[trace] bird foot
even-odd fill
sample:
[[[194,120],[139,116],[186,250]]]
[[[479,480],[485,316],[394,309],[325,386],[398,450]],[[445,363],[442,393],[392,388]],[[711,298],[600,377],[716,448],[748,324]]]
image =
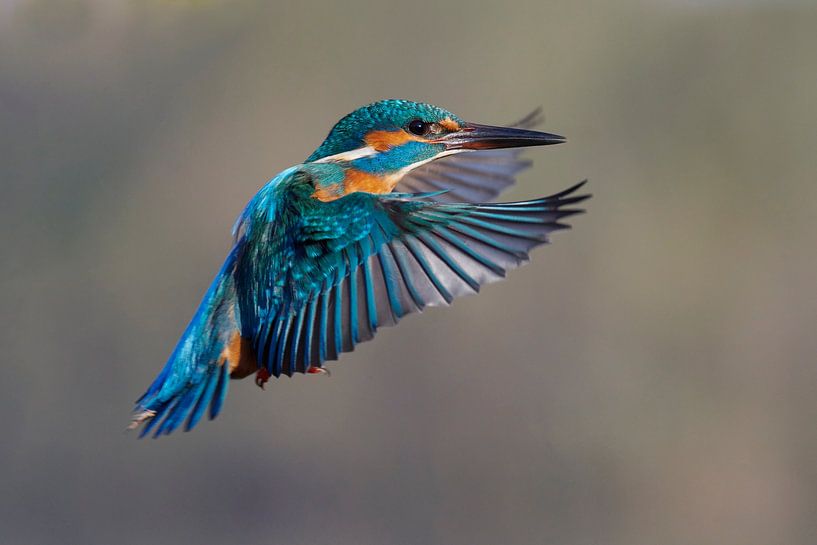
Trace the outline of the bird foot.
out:
[[[268,382],[271,376],[267,369],[262,367],[256,372],[255,382],[257,386],[264,390],[264,386],[266,382]]]
[[[331,374],[329,370],[325,368],[313,366],[311,366],[307,368],[306,372],[309,374],[322,374],[327,376],[331,376]]]

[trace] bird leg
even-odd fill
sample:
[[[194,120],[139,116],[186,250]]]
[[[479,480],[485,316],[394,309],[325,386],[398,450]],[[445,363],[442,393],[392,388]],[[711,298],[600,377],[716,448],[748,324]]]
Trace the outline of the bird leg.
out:
[[[264,386],[266,382],[268,382],[271,376],[265,367],[260,367],[256,373],[255,382],[257,386],[264,390]]]
[[[311,366],[307,368],[306,373],[311,374],[322,374],[327,376],[331,376],[331,374],[329,370],[325,368],[313,366]]]

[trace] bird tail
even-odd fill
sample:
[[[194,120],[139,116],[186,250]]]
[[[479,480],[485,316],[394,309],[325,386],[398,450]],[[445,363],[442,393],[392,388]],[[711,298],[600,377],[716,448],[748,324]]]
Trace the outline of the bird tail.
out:
[[[146,436],[155,428],[154,437],[171,433],[186,419],[185,430],[189,431],[197,424],[209,406],[209,416],[211,420],[219,414],[228,389],[230,366],[227,360],[227,355],[231,342],[238,338],[239,328],[235,312],[236,297],[234,275],[237,249],[233,249],[206,294],[201,304],[164,367],[145,393],[137,401],[129,429],[134,429],[145,423],[139,438]]]

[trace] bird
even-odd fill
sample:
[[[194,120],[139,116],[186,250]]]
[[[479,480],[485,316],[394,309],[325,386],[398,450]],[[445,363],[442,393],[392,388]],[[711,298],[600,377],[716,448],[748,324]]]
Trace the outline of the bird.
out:
[[[271,377],[329,373],[325,364],[375,336],[379,328],[396,324],[401,317],[434,306],[449,305],[457,297],[478,292],[482,285],[503,278],[508,270],[527,262],[531,248],[549,242],[549,233],[570,227],[560,220],[585,211],[574,206],[591,196],[576,193],[586,180],[547,197],[495,204],[495,199],[530,162],[520,156],[521,148],[564,143],[564,137],[531,129],[540,121],[541,109],[506,127],[467,122],[446,109],[420,102],[388,98],[363,106],[338,121],[318,148],[303,162],[284,170],[259,189],[239,215],[233,227],[233,246],[161,372],[137,401],[128,429],[142,428],[138,437],[166,435],[181,427],[189,432],[205,414],[212,420],[221,412],[230,381],[255,374],[255,383],[263,389]]]

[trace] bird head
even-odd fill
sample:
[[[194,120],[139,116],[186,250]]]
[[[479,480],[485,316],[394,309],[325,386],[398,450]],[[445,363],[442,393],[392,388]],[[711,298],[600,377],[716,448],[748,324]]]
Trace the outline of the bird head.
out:
[[[466,122],[447,110],[428,104],[402,100],[391,99],[376,102],[360,108],[343,118],[335,125],[319,148],[308,158],[307,162],[340,164],[345,170],[344,183],[335,185],[317,196],[323,200],[330,200],[354,191],[364,191],[372,193],[389,193],[403,176],[412,169],[444,156],[468,151],[555,144],[565,142],[564,138],[557,135],[523,129],[492,126]]]

